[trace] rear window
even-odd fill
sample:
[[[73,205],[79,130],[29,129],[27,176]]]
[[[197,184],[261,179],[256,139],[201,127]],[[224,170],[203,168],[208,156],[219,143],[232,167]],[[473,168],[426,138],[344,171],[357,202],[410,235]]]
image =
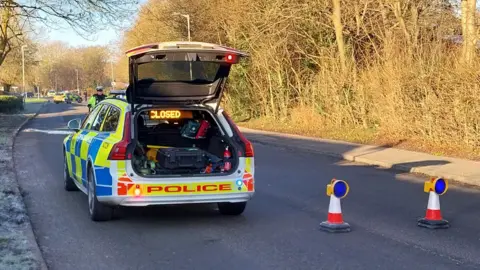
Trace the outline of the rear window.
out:
[[[138,80],[153,80],[159,82],[187,82],[210,83],[214,82],[221,67],[222,63],[196,61],[192,62],[180,61],[168,61],[166,62],[151,62],[140,64],[139,63],[137,71],[138,75]]]

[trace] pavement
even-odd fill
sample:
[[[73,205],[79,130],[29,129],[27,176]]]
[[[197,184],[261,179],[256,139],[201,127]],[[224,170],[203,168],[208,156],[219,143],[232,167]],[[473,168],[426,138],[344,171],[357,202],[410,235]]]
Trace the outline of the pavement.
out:
[[[460,182],[466,184],[480,186],[480,162],[464,159],[436,156],[424,153],[386,147],[359,144],[295,135],[274,132],[255,130],[241,127],[240,130],[248,136],[254,142],[299,150],[341,158],[345,160],[383,167],[384,168],[390,168],[404,172],[419,173],[434,177],[441,177]]]
[[[17,133],[23,125],[37,113],[44,105],[43,103],[30,103],[25,105],[25,110],[16,114],[0,114],[0,220],[0,269],[41,269],[45,269],[41,253],[39,249],[28,217],[27,212],[16,177],[12,148],[14,143],[14,139]]]
[[[242,216],[234,217],[222,216],[210,205],[133,208],[122,208],[116,214],[116,220],[96,224],[88,218],[87,197],[80,192],[66,192],[63,188],[63,158],[61,145],[65,135],[38,131],[63,130],[69,120],[84,116],[85,106],[61,104],[48,104],[38,117],[28,123],[15,142],[15,163],[19,180],[36,237],[49,269],[220,269],[241,270],[274,269],[370,269],[480,269],[480,189],[452,184],[448,192],[441,197],[442,214],[452,224],[450,229],[434,231],[417,227],[416,220],[424,215],[428,197],[423,191],[423,176],[338,159],[312,150],[322,147],[337,148],[325,142],[306,142],[302,147],[290,147],[295,141],[289,137],[275,138],[276,144],[259,142],[264,134],[247,133],[247,137],[254,141],[256,172],[256,193]],[[327,218],[329,198],[325,194],[325,187],[332,178],[347,180],[350,185],[350,193],[342,202],[344,218],[352,227],[352,231],[344,234],[329,234],[318,230],[319,224]],[[344,153],[357,149],[345,147]]]

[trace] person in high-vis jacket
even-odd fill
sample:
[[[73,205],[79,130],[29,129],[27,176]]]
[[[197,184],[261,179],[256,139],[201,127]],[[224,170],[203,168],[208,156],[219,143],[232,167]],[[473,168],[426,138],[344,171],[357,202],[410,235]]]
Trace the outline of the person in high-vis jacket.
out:
[[[103,87],[99,86],[96,88],[97,92],[96,94],[92,95],[88,101],[88,106],[90,112],[98,103],[102,101],[106,98],[104,94],[103,93]]]

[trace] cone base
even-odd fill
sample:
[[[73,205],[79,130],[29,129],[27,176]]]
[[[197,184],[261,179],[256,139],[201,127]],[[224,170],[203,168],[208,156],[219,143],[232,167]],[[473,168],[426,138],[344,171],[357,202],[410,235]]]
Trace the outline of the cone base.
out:
[[[450,227],[449,222],[446,220],[429,220],[425,218],[419,218],[418,221],[417,225],[420,227],[431,229],[445,229]]]
[[[342,223],[331,223],[327,221],[325,221],[321,223],[319,227],[320,230],[332,233],[337,233],[350,232],[351,230],[351,229],[349,224],[344,222]]]

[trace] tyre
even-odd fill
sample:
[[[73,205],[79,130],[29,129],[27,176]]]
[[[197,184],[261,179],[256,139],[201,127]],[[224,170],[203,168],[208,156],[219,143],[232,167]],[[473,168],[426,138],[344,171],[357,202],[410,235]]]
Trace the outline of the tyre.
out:
[[[68,164],[66,159],[66,155],[64,153],[64,187],[66,191],[77,191],[79,190],[75,183],[74,182],[73,178],[70,177],[68,170]]]
[[[241,215],[244,211],[246,207],[247,202],[241,202],[237,203],[218,203],[219,212],[223,215]]]
[[[87,187],[88,199],[88,203],[89,213],[91,220],[96,221],[108,221],[112,219],[113,215],[113,207],[100,203],[97,198],[96,193],[96,188],[94,174],[92,168],[88,168],[88,183]]]

